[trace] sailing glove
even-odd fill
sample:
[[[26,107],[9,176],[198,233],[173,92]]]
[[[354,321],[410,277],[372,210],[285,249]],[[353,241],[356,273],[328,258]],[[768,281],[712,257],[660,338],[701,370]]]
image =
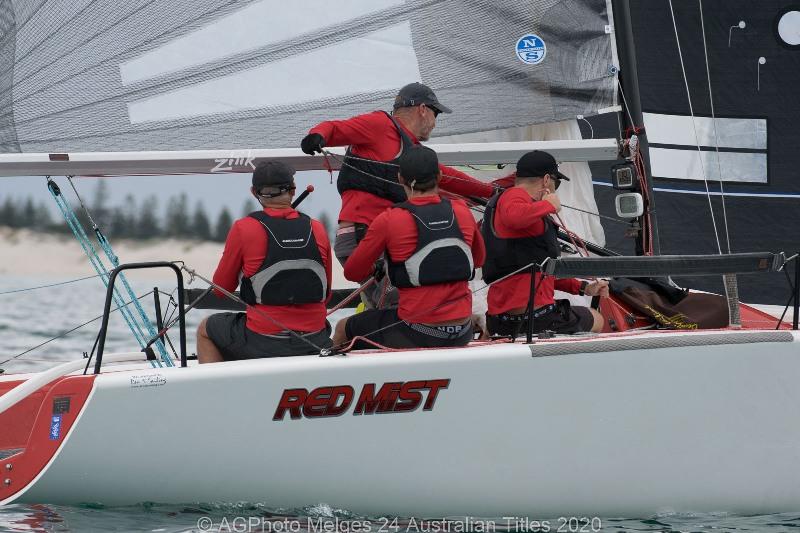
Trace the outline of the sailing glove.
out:
[[[314,153],[322,153],[322,149],[325,145],[325,141],[323,136],[317,133],[312,133],[303,138],[301,142],[301,150],[305,153],[309,155],[314,155]]]

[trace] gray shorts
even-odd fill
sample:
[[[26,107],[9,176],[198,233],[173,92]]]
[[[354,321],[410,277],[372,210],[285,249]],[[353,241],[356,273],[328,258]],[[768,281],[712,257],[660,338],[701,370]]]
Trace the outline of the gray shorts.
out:
[[[398,290],[392,285],[385,273],[381,280],[364,290],[361,294],[362,302],[370,309],[376,309],[397,308],[399,300]],[[367,230],[367,225],[360,224],[340,226],[337,230],[334,246],[334,252],[342,267],[355,249]]]
[[[210,316],[206,323],[206,331],[210,339],[220,351],[226,361],[236,360],[318,354],[320,352],[313,345],[326,349],[332,345],[330,337],[332,327],[326,322],[326,328],[318,332],[308,333],[301,335],[307,342],[287,332],[271,335],[260,334],[249,330],[246,326],[246,313],[218,313]]]

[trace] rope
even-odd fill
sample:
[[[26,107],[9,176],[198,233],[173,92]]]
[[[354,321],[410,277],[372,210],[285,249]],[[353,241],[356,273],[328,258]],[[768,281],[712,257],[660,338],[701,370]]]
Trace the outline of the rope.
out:
[[[727,249],[727,253],[731,254],[731,249],[730,234],[728,224],[724,191],[719,146],[718,133],[716,123],[715,113],[709,63],[705,30],[702,0],[699,0],[699,4],[700,16],[703,40],[705,61],[708,85],[711,115],[715,141],[715,147],[718,171],[718,177],[723,215],[723,221],[725,230]]]
[[[64,218],[90,262],[92,266],[101,278],[105,286],[107,287],[109,279],[108,271],[103,264],[85,232],[74,211],[66,200],[55,182],[48,175],[47,180],[48,188]],[[123,309],[122,314],[124,320],[129,327],[140,346],[143,347],[143,338],[138,329],[132,326],[131,321],[133,318],[128,309]],[[118,289],[115,287],[113,291],[113,298],[118,307],[121,307],[124,301]]]
[[[104,284],[107,288],[110,280],[109,269],[105,268],[101,259],[85,232],[73,209],[66,201],[55,182],[48,176],[48,188],[73,232],[96,271],[100,274]],[[155,336],[156,330],[139,303],[124,274],[120,273],[117,277],[121,282],[126,293],[135,302],[133,310],[126,309],[121,313],[123,318],[139,344],[140,348],[144,348],[147,343],[146,331],[150,338]],[[98,243],[109,261],[115,269],[120,265],[119,260],[105,237],[94,220],[73,183],[72,176],[68,176],[67,179],[77,198],[95,233]],[[163,342],[158,341],[156,345],[162,362],[169,367],[174,366],[174,362],[168,353]],[[118,289],[113,287],[113,298],[119,308],[124,300]],[[158,361],[153,361],[153,366],[162,366]]]
[[[699,141],[699,136],[697,130],[689,86],[678,33],[672,0],[669,0],[669,3],[679,56],[683,78],[685,85],[689,107],[698,153],[698,158],[700,163],[708,201],[716,242],[719,254],[722,254],[722,251],[714,212],[711,197],[703,156]]]
[[[301,335],[259,309],[253,305],[249,304],[239,297],[210,280],[197,273],[196,271],[185,266],[180,268],[188,273],[193,277],[196,277],[202,280],[212,287],[220,292],[227,297],[239,303],[243,304],[257,314],[265,318],[277,326],[286,331],[291,335],[312,347],[322,355],[327,354],[329,350],[321,348],[306,338],[306,335]],[[200,300],[198,299],[195,303]]]
[[[322,151],[324,155],[329,156],[340,163],[342,166],[346,166],[354,170],[358,171],[367,176],[383,182],[402,187],[403,185],[398,182],[386,179],[372,174],[354,166],[345,161],[346,158],[323,149]],[[454,180],[458,180],[466,183],[490,186],[496,189],[501,188],[490,183],[486,183],[472,178],[469,179],[450,174],[443,173],[442,176]],[[367,162],[372,163],[378,163],[382,165],[399,168],[399,165],[394,163],[379,161],[359,157],[351,154],[347,156],[347,159]]]
[[[85,326],[102,318],[104,315],[102,314],[94,318],[60,334],[41,343],[40,344],[28,349],[23,352],[1,362],[0,365],[12,361],[45,345],[55,340],[62,338],[75,331]],[[152,290],[126,303],[111,310],[111,313],[122,310],[129,305],[150,295],[154,292]]]
[[[633,133],[638,133],[640,127],[636,126],[631,112],[627,102],[621,82],[618,76],[617,81],[618,87],[623,100],[625,110],[628,117],[630,123],[633,129]]]
[[[452,304],[486,289],[492,285],[498,283],[524,271],[529,269],[533,266],[539,266],[532,262],[506,275],[469,292],[469,293],[440,303],[428,309],[423,310],[407,318],[412,319],[419,316],[439,309],[444,306]],[[363,337],[369,337],[407,321],[405,319],[402,319],[363,335]],[[351,344],[352,339],[347,342],[333,347],[332,350],[337,351],[341,351],[347,344]]]
[[[369,278],[366,282],[356,289],[335,306],[328,310],[327,315],[328,316],[339,310],[349,303],[359,295],[376,281],[375,276]]]
[[[80,278],[65,281],[56,283],[12,290],[8,291],[0,292],[0,296],[4,295],[17,293],[58,286],[74,283],[80,281],[91,279],[108,274],[107,272],[105,273],[97,274]]]

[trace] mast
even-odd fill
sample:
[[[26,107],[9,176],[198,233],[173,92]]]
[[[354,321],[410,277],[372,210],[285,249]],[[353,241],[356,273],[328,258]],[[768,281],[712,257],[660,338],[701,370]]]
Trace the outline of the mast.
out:
[[[619,79],[625,99],[623,103],[622,122],[626,130],[638,132],[639,147],[645,167],[645,178],[647,190],[645,201],[645,212],[639,219],[640,231],[646,231],[648,222],[652,230],[652,250],[655,255],[660,255],[660,246],[649,154],[649,145],[643,125],[643,120],[638,79],[635,46],[631,21],[629,0],[612,0],[615,35],[620,63]],[[642,255],[644,251],[640,239],[636,239],[636,255]],[[649,213],[649,217],[644,216]]]

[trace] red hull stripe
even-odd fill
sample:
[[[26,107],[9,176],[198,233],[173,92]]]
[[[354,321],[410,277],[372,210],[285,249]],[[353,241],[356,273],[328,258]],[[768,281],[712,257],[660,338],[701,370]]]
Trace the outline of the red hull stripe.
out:
[[[65,438],[85,404],[94,384],[95,375],[62,377],[41,388],[0,415],[0,452],[17,449],[21,451],[4,459],[0,459],[0,501],[6,500],[26,487],[41,472],[61,446]],[[5,394],[20,382],[0,382],[0,395]]]

